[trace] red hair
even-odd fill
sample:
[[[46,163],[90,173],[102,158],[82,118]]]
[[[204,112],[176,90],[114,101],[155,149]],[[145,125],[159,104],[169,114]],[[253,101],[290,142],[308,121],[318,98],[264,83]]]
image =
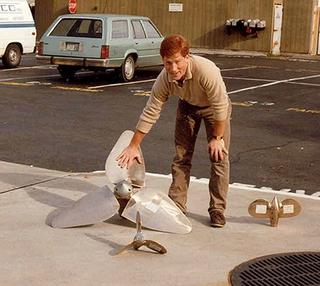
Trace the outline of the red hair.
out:
[[[162,42],[160,48],[160,55],[163,57],[169,57],[175,54],[180,52],[183,57],[187,56],[189,53],[189,45],[187,40],[182,36],[178,34],[174,34],[166,37],[165,38]]]

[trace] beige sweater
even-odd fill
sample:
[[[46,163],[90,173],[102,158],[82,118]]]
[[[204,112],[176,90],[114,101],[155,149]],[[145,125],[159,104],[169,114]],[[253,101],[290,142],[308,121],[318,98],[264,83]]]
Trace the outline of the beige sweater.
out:
[[[230,101],[226,91],[226,88],[220,73],[220,69],[211,61],[202,57],[190,54],[188,67],[187,67],[185,79],[182,86],[179,86],[177,82],[171,79],[165,69],[162,70],[152,88],[150,97],[141,115],[136,128],[143,133],[148,133],[153,125],[160,116],[160,114],[163,104],[168,100],[169,96],[176,96],[192,105],[202,107],[211,105],[213,114],[215,120],[224,120],[227,118]]]

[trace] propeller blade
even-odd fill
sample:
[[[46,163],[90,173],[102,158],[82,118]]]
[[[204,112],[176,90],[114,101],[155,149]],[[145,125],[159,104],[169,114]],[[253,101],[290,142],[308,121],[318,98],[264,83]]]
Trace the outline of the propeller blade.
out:
[[[136,215],[136,227],[137,231],[135,237],[134,236],[134,241],[143,241],[144,239],[144,237],[142,233],[142,228],[141,217],[139,211],[138,211]]]
[[[117,212],[119,208],[119,204],[114,195],[112,191],[106,186],[98,191],[91,192],[72,204],[71,206],[57,210],[54,214],[46,223],[55,228],[64,228],[80,226],[88,225],[93,224],[104,221],[113,216]]]
[[[188,219],[167,195],[160,191],[152,188],[143,188],[132,196],[124,210],[122,216],[133,222],[136,222],[136,215],[138,211],[141,217],[142,225],[147,228],[166,232],[182,234],[189,233],[192,229],[191,223]]]
[[[114,184],[116,184],[124,180],[130,180],[132,185],[139,187],[144,186],[145,176],[145,166],[144,159],[141,150],[139,146],[139,150],[141,161],[140,165],[136,160],[133,164],[129,169],[120,167],[116,159],[121,153],[129,144],[135,132],[127,130],[122,133],[108,156],[105,164],[105,168],[106,174],[110,181]]]
[[[280,205],[280,212],[279,217],[282,218],[287,218],[297,216],[301,211],[301,206],[298,201],[297,201],[293,199],[289,198],[284,200],[283,200]]]
[[[131,249],[138,250],[139,250],[140,247],[145,246],[150,249],[161,254],[165,254],[167,251],[165,247],[164,247],[160,244],[152,240],[141,240],[143,241],[138,240],[138,241],[136,240],[127,245],[123,247],[122,247],[114,252],[113,255],[118,255],[122,253]]]
[[[161,254],[163,254],[167,253],[167,251],[165,247],[158,243],[152,240],[145,240],[144,245],[148,247],[148,248],[153,250]]]
[[[271,204],[270,211],[270,223],[272,227],[274,227],[278,226],[279,220],[280,208],[280,204],[278,199],[277,196],[274,196],[273,201],[272,199],[270,206]]]
[[[130,249],[134,249],[134,242],[131,242],[131,243],[125,246],[120,248],[114,252],[113,251],[113,255],[118,255]]]
[[[257,218],[270,218],[270,211],[271,207],[270,203],[266,200],[262,199],[257,199],[249,205],[248,210],[249,214],[254,217]]]

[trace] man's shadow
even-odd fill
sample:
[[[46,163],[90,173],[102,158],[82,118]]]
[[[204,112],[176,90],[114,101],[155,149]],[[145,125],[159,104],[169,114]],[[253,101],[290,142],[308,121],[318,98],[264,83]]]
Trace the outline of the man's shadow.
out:
[[[56,209],[49,213],[45,221],[47,223],[56,214],[62,209],[70,207],[79,199],[73,200],[65,196],[55,193],[56,190],[71,192],[84,193],[84,195],[102,190],[102,188],[94,184],[69,176],[60,177],[37,174],[15,173],[1,173],[1,181],[5,183],[9,184],[13,187],[12,191],[18,192],[21,188],[27,193],[30,198],[42,204],[55,208]],[[113,220],[114,224],[120,223],[118,220]]]

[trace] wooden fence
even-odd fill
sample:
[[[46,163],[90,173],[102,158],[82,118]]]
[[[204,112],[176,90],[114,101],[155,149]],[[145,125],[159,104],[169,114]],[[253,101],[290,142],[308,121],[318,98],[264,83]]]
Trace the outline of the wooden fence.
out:
[[[111,13],[143,15],[150,17],[164,35],[179,33],[188,38],[192,47],[217,49],[240,50],[270,52],[272,44],[274,0],[178,0],[174,1],[164,0],[77,0],[77,13]],[[312,22],[312,15],[316,0],[280,0],[283,4],[283,14],[281,42],[281,51],[289,53],[308,53],[310,49]],[[59,15],[68,13],[68,0],[36,0],[36,10],[35,15],[39,38],[51,22]],[[257,32],[257,37],[245,36],[235,29],[228,32],[225,24],[227,19],[258,19],[266,21],[266,28]],[[169,11],[170,3],[183,9],[177,12]]]

